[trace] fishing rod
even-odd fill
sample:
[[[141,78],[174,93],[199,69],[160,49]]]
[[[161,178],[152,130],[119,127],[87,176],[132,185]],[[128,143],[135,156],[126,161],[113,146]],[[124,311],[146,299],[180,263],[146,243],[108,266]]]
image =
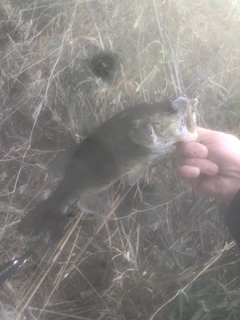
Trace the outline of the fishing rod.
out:
[[[26,261],[36,250],[43,242],[45,238],[45,236],[44,236],[38,240],[33,246],[20,257],[16,258],[1,265],[0,266],[0,286],[4,284],[6,280],[8,280],[12,275],[12,274],[16,272],[18,268],[26,262]]]
[[[180,93],[179,97],[183,96],[202,76],[211,68],[218,59],[221,56],[228,50],[232,47],[237,40],[240,39],[240,31],[226,46],[222,48],[216,56],[207,66],[192,82],[192,83],[189,84],[187,88],[186,88]]]
[[[232,47],[237,40],[240,39],[240,30],[233,39],[224,47],[223,47],[215,57],[202,71],[188,86],[188,87],[183,90],[178,97],[180,97],[184,95],[203,75],[204,74],[210,69],[219,58],[221,56],[228,50]],[[157,8],[155,0],[152,0],[152,3],[155,16],[157,24],[159,34],[161,43],[164,43],[164,38],[160,21],[157,10]]]
[[[6,280],[7,280],[17,271],[19,267],[23,265],[32,254],[45,242],[47,242],[47,236],[48,235],[44,234],[33,244],[33,246],[29,249],[21,256],[5,263],[0,265],[0,286],[4,284]],[[70,222],[67,222],[64,228],[64,232],[69,228]]]
[[[0,266],[0,285],[3,285],[5,281],[11,277],[21,265],[25,263],[28,258],[34,253],[37,248],[41,246],[44,241],[45,237],[44,235],[43,237],[38,240],[27,252],[20,257],[7,262],[1,265]],[[221,56],[228,50],[232,47],[237,40],[240,39],[240,31],[232,40],[230,43],[220,50],[216,57],[210,62],[207,66],[195,79],[187,88],[183,90],[179,96],[180,97],[184,95],[203,75],[206,71],[210,69],[213,65],[219,58]],[[160,23],[158,23],[158,26],[160,30]],[[158,18],[156,14],[157,20]]]

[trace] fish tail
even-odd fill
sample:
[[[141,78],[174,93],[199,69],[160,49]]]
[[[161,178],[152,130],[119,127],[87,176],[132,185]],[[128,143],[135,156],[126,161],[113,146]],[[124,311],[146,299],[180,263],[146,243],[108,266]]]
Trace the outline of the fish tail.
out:
[[[39,235],[44,236],[44,240],[49,246],[59,241],[63,234],[65,223],[65,217],[58,208],[53,206],[51,201],[49,201],[50,198],[41,203],[26,215],[20,222],[17,227],[17,230],[21,233],[28,236],[37,236]]]

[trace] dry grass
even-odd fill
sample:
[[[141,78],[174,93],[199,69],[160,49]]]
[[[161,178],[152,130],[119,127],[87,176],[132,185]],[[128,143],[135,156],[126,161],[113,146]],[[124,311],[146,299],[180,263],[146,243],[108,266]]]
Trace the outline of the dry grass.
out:
[[[17,234],[15,228],[21,218],[54,187],[49,181],[47,166],[56,153],[81,140],[95,127],[117,112],[137,102],[176,97],[206,66],[216,55],[240,30],[240,4],[236,1],[157,1],[157,10],[162,32],[160,36],[152,1],[71,0],[67,1],[51,0],[23,1],[5,0],[0,5],[1,30],[0,37],[1,152],[1,170],[0,174],[1,198],[0,234],[1,242],[0,258],[2,262],[22,254],[31,244],[31,239],[24,239]],[[211,200],[198,196],[175,176],[176,156],[170,155],[152,168],[147,177],[137,186],[127,189],[121,188],[109,213],[104,216],[85,215],[77,212],[63,240],[56,249],[40,248],[0,290],[1,310],[1,319],[95,319],[99,320],[206,319],[239,319],[239,305],[240,301],[238,255],[232,243],[226,245],[228,233],[222,221],[222,217],[225,207]],[[188,92],[188,96],[197,97],[200,101],[200,123],[215,129],[237,132],[240,110],[240,73],[239,67],[240,45],[238,40]],[[115,77],[107,82],[95,77],[89,64],[93,54],[109,49],[120,56],[120,65]]]

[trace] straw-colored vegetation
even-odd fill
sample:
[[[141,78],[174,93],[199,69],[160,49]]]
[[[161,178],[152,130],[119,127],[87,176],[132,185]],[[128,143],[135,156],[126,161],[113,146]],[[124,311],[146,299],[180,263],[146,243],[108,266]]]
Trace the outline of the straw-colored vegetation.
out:
[[[81,140],[94,128],[114,114],[138,102],[175,98],[240,31],[240,1],[215,0],[203,1],[178,0],[156,1],[156,9],[161,28],[160,33],[154,10],[154,2],[150,0],[60,0],[2,0],[0,6],[0,79],[1,109],[0,114],[1,168],[0,175],[1,197],[0,234],[1,243],[0,261],[4,262],[24,253],[33,241],[17,234],[16,227],[21,218],[55,187],[49,180],[47,166],[56,153]],[[121,187],[109,212],[104,216],[86,215],[74,209],[72,221],[63,241],[55,248],[40,247],[0,290],[1,319],[14,319],[157,320],[239,319],[240,293],[239,268],[239,255],[229,236],[223,221],[225,206],[197,195],[175,175],[176,157],[173,153],[155,164],[141,182],[130,190]],[[187,93],[189,97],[199,98],[199,124],[214,129],[237,132],[240,110],[240,46],[239,39]],[[115,52],[119,58],[117,70],[109,82],[95,76],[91,67],[92,56],[104,50]]]

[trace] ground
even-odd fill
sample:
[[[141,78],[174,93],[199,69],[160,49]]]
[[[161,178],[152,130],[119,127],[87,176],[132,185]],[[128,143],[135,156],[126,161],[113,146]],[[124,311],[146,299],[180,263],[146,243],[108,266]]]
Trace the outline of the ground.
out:
[[[238,1],[217,0],[194,2],[189,0],[173,1],[135,0],[131,1],[89,0],[35,0],[6,0],[0,4],[0,47],[1,53],[0,66],[1,122],[0,147],[1,160],[0,183],[1,191],[0,240],[0,261],[5,262],[23,254],[34,240],[17,234],[16,227],[21,218],[56,186],[49,179],[48,165],[58,152],[78,143],[96,127],[114,114],[139,102],[176,98],[240,32],[240,5]],[[239,254],[222,219],[227,208],[222,204],[196,194],[188,185],[180,181],[176,174],[177,160],[174,152],[153,164],[143,179],[131,189],[118,188],[118,196],[106,215],[86,215],[75,209],[64,241],[56,248],[41,247],[32,256],[0,289],[1,319],[19,319],[158,320],[239,319],[240,292],[239,269]],[[226,51],[221,53],[217,60],[185,94],[189,97],[199,99],[198,125],[239,135],[238,127],[240,111],[240,76],[239,67],[240,45],[239,39]],[[101,58],[104,53],[111,54],[114,62]]]

